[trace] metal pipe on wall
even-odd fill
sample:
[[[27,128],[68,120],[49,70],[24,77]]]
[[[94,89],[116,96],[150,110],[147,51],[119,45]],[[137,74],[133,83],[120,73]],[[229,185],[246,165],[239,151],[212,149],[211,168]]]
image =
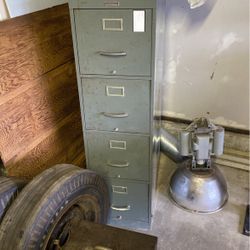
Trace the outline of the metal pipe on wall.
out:
[[[183,162],[183,161],[187,159],[181,155],[179,149],[179,142],[177,138],[169,133],[168,131],[163,128],[160,128],[160,145],[161,151],[171,159],[177,163]]]

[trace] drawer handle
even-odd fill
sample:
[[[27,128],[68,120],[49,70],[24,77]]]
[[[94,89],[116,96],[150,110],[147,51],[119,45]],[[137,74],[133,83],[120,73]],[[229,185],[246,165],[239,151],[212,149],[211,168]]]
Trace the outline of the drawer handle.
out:
[[[131,206],[130,205],[124,206],[119,206],[111,205],[111,209],[112,209],[116,211],[130,211],[131,210]]]
[[[107,165],[108,165],[112,167],[123,168],[128,167],[129,166],[129,162],[126,162],[121,164],[113,163],[109,161],[108,160]]]
[[[126,56],[127,54],[127,53],[123,51],[119,52],[109,52],[101,51],[100,50],[99,55],[104,56],[113,57],[117,57]]]
[[[113,113],[103,112],[102,114],[107,117],[114,118],[124,118],[128,117],[128,113]]]
[[[109,248],[101,246],[95,246],[93,250],[111,250],[113,249]],[[92,249],[92,248],[91,247],[91,249]]]
[[[112,248],[105,247],[101,246],[95,246],[94,250],[112,250]],[[91,247],[91,249],[92,249],[92,248]]]

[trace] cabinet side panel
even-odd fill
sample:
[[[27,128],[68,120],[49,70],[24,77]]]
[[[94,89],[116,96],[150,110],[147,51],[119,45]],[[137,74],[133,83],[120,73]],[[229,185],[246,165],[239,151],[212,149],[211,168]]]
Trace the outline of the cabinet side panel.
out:
[[[159,163],[160,153],[160,136],[159,131],[161,124],[161,119],[160,121],[161,113],[161,87],[163,83],[164,79],[164,68],[165,62],[166,34],[165,36],[166,28],[166,0],[157,0],[157,7],[155,13],[155,20],[156,26],[155,33],[154,64],[154,74],[153,78],[154,80],[153,87],[154,85],[153,94],[153,121],[152,152],[152,195],[151,212],[153,215],[154,211],[156,198],[157,171],[157,167]]]
[[[77,43],[76,25],[75,18],[74,9],[71,9],[70,7],[70,11],[71,25],[72,35],[74,51],[75,61],[77,77],[77,81],[79,98],[81,114],[81,118],[83,131],[83,136],[84,138],[85,130],[85,122],[84,115],[83,98],[83,94],[81,82],[80,72],[79,63],[79,59]],[[84,146],[86,158],[86,166],[88,167],[88,151],[84,140]]]

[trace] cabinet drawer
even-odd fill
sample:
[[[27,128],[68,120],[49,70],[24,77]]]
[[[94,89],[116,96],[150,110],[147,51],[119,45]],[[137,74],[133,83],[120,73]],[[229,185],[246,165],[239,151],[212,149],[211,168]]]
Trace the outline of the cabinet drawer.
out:
[[[147,222],[149,221],[149,188],[147,183],[134,182],[111,178],[107,180],[108,184],[110,188],[111,202],[110,219],[111,221],[132,220]]]
[[[110,177],[115,177],[132,179],[143,180],[149,180],[150,137],[148,136],[129,135],[129,134],[112,133],[96,132],[88,131],[85,135],[85,142],[87,146],[88,156],[88,168],[89,168],[105,176]]]
[[[86,10],[75,10],[76,31],[80,70],[81,75],[82,74],[115,75],[146,76],[151,76],[151,31],[152,11],[148,9],[142,12],[145,14],[136,15],[133,9],[119,10],[110,9],[104,10],[97,10],[90,9]],[[134,32],[139,30],[141,32]],[[138,23],[137,28],[136,23]]]
[[[150,81],[144,80],[133,80],[111,79],[99,79],[85,78],[82,79],[83,97],[85,116],[85,123],[86,129],[109,131],[132,132],[150,133]]]

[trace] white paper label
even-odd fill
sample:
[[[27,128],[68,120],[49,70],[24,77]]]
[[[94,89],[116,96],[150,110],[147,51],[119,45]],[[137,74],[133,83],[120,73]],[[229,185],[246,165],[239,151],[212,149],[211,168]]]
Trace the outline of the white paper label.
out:
[[[133,11],[133,32],[145,32],[145,11],[143,10],[137,10]]]

